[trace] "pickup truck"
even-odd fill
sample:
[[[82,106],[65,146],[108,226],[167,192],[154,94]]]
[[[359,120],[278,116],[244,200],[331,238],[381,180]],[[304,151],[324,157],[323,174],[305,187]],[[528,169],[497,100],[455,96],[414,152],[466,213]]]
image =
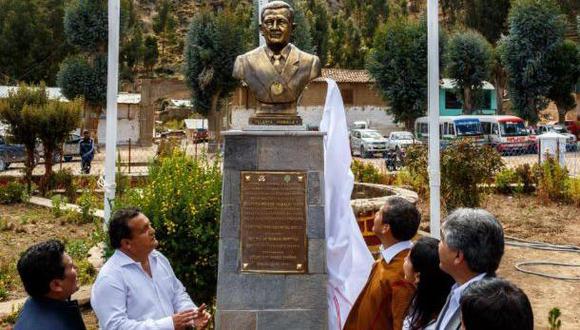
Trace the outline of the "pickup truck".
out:
[[[375,154],[380,153],[382,156],[386,150],[386,140],[380,133],[375,130],[367,129],[356,129],[352,130],[351,129],[350,140],[351,151],[354,155],[355,152],[359,152],[362,158],[366,158]]]
[[[8,144],[3,136],[0,136],[0,171],[4,171],[8,169],[9,165],[16,162],[24,162],[26,159],[26,153],[24,145],[12,144]]]
[[[390,133],[387,139],[387,150],[391,150],[398,151],[406,149],[410,145],[414,144],[418,144],[421,142],[416,140],[411,132],[403,131],[397,131]]]

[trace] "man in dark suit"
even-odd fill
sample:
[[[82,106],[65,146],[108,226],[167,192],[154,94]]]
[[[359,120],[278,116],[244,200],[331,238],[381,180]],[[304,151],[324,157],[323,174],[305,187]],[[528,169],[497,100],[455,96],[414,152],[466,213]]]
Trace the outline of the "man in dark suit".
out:
[[[245,54],[238,56],[234,65],[233,77],[243,80],[255,94],[259,104],[256,118],[260,118],[263,120],[250,120],[252,124],[298,125],[302,122],[297,115],[296,102],[306,85],[313,79],[320,76],[321,67],[319,57],[303,52],[289,42],[295,27],[294,18],[294,12],[291,6],[282,1],[272,1],[265,6],[261,13],[262,22],[260,26],[260,30],[266,41],[266,46],[259,47]]]
[[[50,329],[71,330],[84,330],[85,328],[77,302],[70,299],[71,295],[78,290],[77,273],[71,257],[65,251],[64,244],[54,239],[34,245],[27,249],[18,262],[17,267],[22,282],[26,291],[30,296],[25,303],[14,328],[16,330]]]
[[[440,330],[457,330],[461,328],[460,302],[463,291],[471,284],[487,277],[494,277],[504,252],[504,236],[502,226],[494,216],[485,210],[464,208],[456,210],[449,215],[443,224],[439,246],[440,268],[451,276],[456,281],[436,322],[435,329]]]

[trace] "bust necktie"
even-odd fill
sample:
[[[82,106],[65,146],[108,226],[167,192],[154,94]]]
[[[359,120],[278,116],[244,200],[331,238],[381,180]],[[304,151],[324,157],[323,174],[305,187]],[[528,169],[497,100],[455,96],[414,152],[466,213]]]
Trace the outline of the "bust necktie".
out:
[[[282,55],[273,55],[273,65],[275,69],[276,69],[278,73],[281,73],[283,68],[282,57]]]

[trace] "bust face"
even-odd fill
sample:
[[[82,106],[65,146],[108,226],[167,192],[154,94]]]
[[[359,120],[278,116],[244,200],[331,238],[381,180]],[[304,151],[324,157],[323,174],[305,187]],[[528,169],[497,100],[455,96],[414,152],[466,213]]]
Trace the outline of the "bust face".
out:
[[[264,18],[261,25],[261,31],[266,41],[267,45],[282,48],[288,44],[293,31],[293,22],[289,21],[290,13],[287,8],[278,8],[276,9],[267,9],[264,13]]]

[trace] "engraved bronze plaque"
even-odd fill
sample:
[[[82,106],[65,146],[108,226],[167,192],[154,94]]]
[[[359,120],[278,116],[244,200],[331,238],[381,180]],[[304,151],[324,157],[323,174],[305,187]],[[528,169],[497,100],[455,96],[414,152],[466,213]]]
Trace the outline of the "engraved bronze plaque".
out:
[[[305,172],[265,172],[243,171],[241,175],[241,266],[241,272],[276,273],[307,273],[307,262],[306,211],[306,182],[307,178]]]

